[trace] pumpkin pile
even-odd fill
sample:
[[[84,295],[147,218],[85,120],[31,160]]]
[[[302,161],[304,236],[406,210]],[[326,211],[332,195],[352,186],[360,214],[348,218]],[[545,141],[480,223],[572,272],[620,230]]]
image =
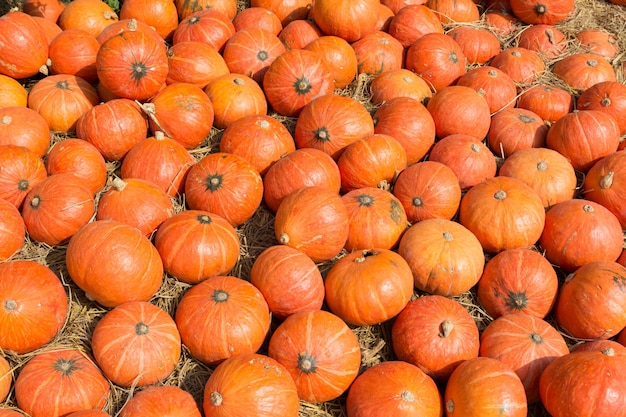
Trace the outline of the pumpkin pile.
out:
[[[626,2],[577,0],[196,0],[23,0],[0,16],[0,397],[0,417],[213,416],[301,417],[440,416],[619,416],[626,407],[626,170],[626,98],[623,24]]]

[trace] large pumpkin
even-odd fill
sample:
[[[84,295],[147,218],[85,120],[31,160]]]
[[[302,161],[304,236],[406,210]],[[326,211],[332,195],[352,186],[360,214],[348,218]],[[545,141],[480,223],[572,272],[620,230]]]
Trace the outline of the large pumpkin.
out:
[[[531,85],[546,69],[546,65],[539,55],[534,51],[518,46],[514,46],[503,50],[491,60],[490,65],[499,69],[507,74],[515,82],[521,87]]]
[[[163,265],[157,250],[143,233],[136,228],[114,220],[99,220],[87,224],[72,236],[67,247],[66,264],[70,277],[79,287],[85,291],[86,295],[105,307],[114,307],[127,301],[141,300],[146,302],[159,290],[163,279]]]
[[[48,43],[44,32],[33,17],[23,12],[16,11],[7,13],[0,17],[0,42],[3,46],[0,56],[0,73],[15,79],[22,79],[34,76],[45,66],[48,55]]]
[[[0,198],[0,261],[5,261],[13,256],[24,246],[26,229],[23,218],[17,208],[9,201]]]
[[[354,50],[357,58],[357,74],[378,75],[389,70],[399,69],[403,67],[405,52],[402,43],[387,32],[377,30],[364,36],[359,40],[351,44]]]
[[[268,355],[283,365],[296,383],[298,395],[301,400],[312,402],[321,402],[333,400],[345,392],[356,377],[361,363],[361,353],[358,339],[347,324],[337,316],[324,310],[315,310],[292,314],[274,330],[268,345]]]
[[[260,291],[249,282],[233,276],[214,276],[192,287],[181,299],[176,311],[175,320],[183,342],[193,357],[209,365],[215,365],[231,357],[257,352],[261,346],[269,330],[270,322],[269,308]]]
[[[160,0],[156,1],[152,0],[126,0],[121,5],[119,18],[123,20],[135,18],[141,20],[153,28],[163,39],[170,40],[179,23],[177,9],[174,3],[170,0]]]
[[[146,301],[132,301],[120,305],[107,312],[96,324],[91,339],[91,345],[95,361],[109,380],[122,387],[151,385],[163,380],[172,372],[181,355],[181,339],[174,320],[163,310],[159,307]]]
[[[320,0],[313,2],[312,10],[312,16],[314,20],[325,34],[337,36],[342,38],[349,42],[353,42],[358,40],[367,34],[374,31],[380,11],[379,6],[379,0]]]
[[[19,354],[27,353],[40,348],[49,342],[60,332],[64,325],[68,314],[68,300],[62,283],[52,270],[42,264],[29,260],[14,260],[0,263],[0,294],[2,305],[0,312],[0,346],[4,351],[13,351]]]
[[[569,88],[575,92],[579,92],[587,89],[598,83],[610,81],[611,82],[617,81],[615,71],[609,61],[601,56],[593,53],[574,53],[563,58],[555,64],[552,69],[553,74],[562,80]]]
[[[431,33],[443,33],[443,27],[441,21],[433,10],[425,5],[425,1],[420,1],[414,4],[407,4],[396,11],[389,25],[388,33],[398,40],[404,48],[408,48],[413,43],[426,34]]]
[[[166,415],[172,417],[201,417],[200,408],[192,395],[187,391],[177,386],[167,385],[159,385],[149,387],[133,394],[124,405],[120,411],[119,417],[160,417]]]

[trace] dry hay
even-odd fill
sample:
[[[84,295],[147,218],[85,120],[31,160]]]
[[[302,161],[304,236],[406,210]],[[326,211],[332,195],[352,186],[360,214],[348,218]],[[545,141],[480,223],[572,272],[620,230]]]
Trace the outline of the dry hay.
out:
[[[87,298],[84,294],[70,279],[65,264],[66,245],[51,247],[28,239],[24,248],[16,258],[34,260],[50,267],[60,278],[68,293],[70,305],[67,321],[61,333],[48,345],[40,350],[20,355],[9,352],[3,352],[16,372],[34,355],[43,350],[71,347],[91,353],[90,340],[95,324],[108,311]],[[626,9],[604,1],[587,0],[576,0],[577,11],[571,18],[556,26],[570,39],[566,54],[580,52],[585,49],[572,38],[582,28],[602,29],[616,35],[621,51],[626,51]],[[277,243],[274,234],[273,215],[263,204],[251,219],[237,229],[241,244],[239,261],[230,274],[247,280],[254,260],[264,249]],[[359,340],[362,351],[362,370],[394,358],[390,335],[392,321],[373,326],[352,327]],[[183,347],[181,358],[173,372],[161,383],[178,386],[190,392],[201,405],[204,386],[212,370],[192,357],[187,349]],[[191,287],[166,274],[163,284],[151,301],[173,316],[180,298]],[[345,417],[345,394],[336,400],[318,404],[301,402],[300,417]],[[352,97],[364,104],[372,114],[377,109],[369,100],[369,87],[373,76],[361,75],[347,87],[336,93]],[[473,290],[454,298],[465,307],[475,320],[480,330],[484,329],[492,320],[480,305]],[[124,388],[111,384],[111,399],[104,410],[115,416],[137,388]],[[214,129],[202,145],[190,152],[197,161],[209,153],[218,152],[222,130]],[[109,175],[107,186],[98,194],[97,198],[110,187],[112,179],[119,174],[120,162],[110,162],[106,164]],[[548,84],[563,87],[563,83],[547,71],[536,83]],[[612,61],[620,82],[624,79],[622,67],[624,56],[623,52]],[[534,417],[549,416],[540,403],[530,406],[528,415]],[[297,119],[273,114],[293,133]],[[504,46],[515,46],[518,32],[506,38],[500,38]],[[9,0],[0,7],[0,15],[18,4],[19,0]],[[185,210],[185,203],[182,197],[172,199],[176,212]],[[573,347],[583,342],[563,334],[569,346]],[[318,265],[324,275],[333,264],[334,260]],[[15,405],[12,392],[4,406],[11,408]],[[239,1],[239,9],[249,6],[249,2]],[[54,136],[53,143],[68,136]],[[549,316],[547,320],[558,328],[553,318]],[[424,295],[416,291],[414,297]],[[564,279],[565,274],[560,273],[560,280]],[[260,353],[267,352],[265,345]]]

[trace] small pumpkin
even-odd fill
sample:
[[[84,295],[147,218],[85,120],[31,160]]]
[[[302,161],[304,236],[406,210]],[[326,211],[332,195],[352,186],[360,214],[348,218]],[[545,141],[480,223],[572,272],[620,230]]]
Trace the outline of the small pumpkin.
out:
[[[456,84],[462,86],[471,87],[484,97],[488,104],[490,112],[495,116],[504,110],[515,107],[517,96],[517,86],[510,76],[500,69],[491,66],[485,65],[471,69],[459,78]]]
[[[180,21],[173,34],[172,40],[172,44],[176,44],[180,42],[192,41],[194,42],[198,41],[207,44],[217,51],[222,52],[225,44],[237,31],[233,23],[224,13],[214,9],[204,9],[193,13]]]
[[[623,198],[625,190],[622,170],[624,166],[626,155],[626,151],[622,150],[608,155],[597,162],[591,167],[584,179],[582,188],[585,198],[600,204],[607,208],[618,218],[623,229],[626,228],[626,210],[624,209]]]
[[[0,261],[4,261],[16,255],[20,249],[24,246],[25,242],[26,227],[23,219],[18,209],[10,202],[0,198]]]
[[[85,140],[76,138],[67,138],[54,144],[50,149],[45,161],[46,169],[50,175],[65,173],[70,173],[82,180],[94,194],[101,190],[105,186],[108,176],[106,163],[104,158],[97,148],[89,142]]]
[[[44,157],[50,147],[50,129],[46,120],[36,111],[27,107],[19,106],[0,107],[0,145],[12,145],[21,146],[31,151],[40,157]]]
[[[559,23],[569,17],[574,10],[575,6],[573,0],[560,0],[548,2],[541,0],[511,0],[510,3],[511,10],[518,19],[527,24],[547,24],[554,25]]]
[[[119,18],[123,20],[135,18],[141,20],[145,23],[154,28],[157,33],[165,40],[171,40],[174,32],[179,25],[177,8],[171,0],[145,1],[147,0],[126,0],[121,4]]]
[[[256,7],[249,7],[238,12],[232,23],[236,31],[250,27],[257,27],[277,35],[283,27],[281,20],[273,11],[263,7],[258,6]]]
[[[577,110],[600,110],[614,117],[620,130],[620,135],[626,134],[626,118],[623,116],[626,111],[626,86],[616,81],[603,81],[595,84],[582,92],[576,103]]]
[[[41,157],[23,147],[14,145],[2,145],[0,148],[0,198],[10,202],[18,209],[22,208],[23,201],[30,190],[38,183],[44,180],[47,176],[46,168]]]
[[[168,69],[168,73],[165,82],[169,85],[180,83],[184,83],[191,84],[203,89],[212,81],[221,76],[229,74],[229,69],[224,59],[217,49],[202,41],[180,41],[169,48],[167,53]]]
[[[4,356],[0,356],[0,401],[5,401],[12,387],[13,383],[13,371],[10,364]],[[6,415],[3,417],[10,417],[12,416]]]
[[[65,5],[62,1],[58,0],[25,0],[23,6],[23,12],[28,14],[32,16],[39,16],[47,19],[53,22],[56,22],[59,16],[65,7]]]
[[[399,96],[404,97],[411,97],[423,103],[433,95],[429,85],[424,79],[415,73],[404,68],[400,68],[392,70],[386,71],[374,78],[370,86],[371,98],[372,103],[377,104],[381,104]]]
[[[332,69],[334,77],[334,87],[339,89],[347,87],[355,78],[357,73],[357,59],[355,51],[347,41],[339,37],[326,35],[315,39],[307,44],[304,49],[315,51],[321,54],[323,58]]]
[[[86,31],[96,37],[108,26],[118,21],[119,17],[110,5],[104,2],[97,0],[74,0],[63,9],[57,21],[58,25],[64,30],[71,28],[78,28]]]
[[[567,39],[564,33],[560,30],[552,25],[546,24],[537,24],[528,27],[520,33],[518,46],[537,52],[542,55],[547,59],[555,59],[565,52]]]
[[[313,19],[325,34],[337,36],[342,38],[349,42],[354,42],[360,39],[365,35],[374,31],[380,10],[379,9],[379,0],[320,0],[313,3],[311,13]]]
[[[573,110],[574,106],[574,100],[571,93],[559,87],[540,84],[524,90],[520,95],[518,99],[517,107],[529,110],[536,114],[545,121],[551,124],[555,122]]]
[[[231,74],[233,73],[220,76],[209,82],[204,90],[212,104],[214,112],[214,125],[220,129],[224,129],[241,118],[253,115],[266,115],[268,109],[268,105],[263,91],[257,82],[251,78],[241,74]],[[233,97],[238,97],[234,101]]]
[[[388,33],[400,42],[404,48],[408,48],[413,43],[426,34],[431,33],[444,33],[442,23],[437,14],[421,0],[413,4],[407,4],[403,7],[397,9],[389,25]]]
[[[405,51],[402,43],[387,32],[377,30],[364,36],[360,39],[352,44],[354,50],[357,58],[357,74],[378,75],[386,71],[398,69],[403,67],[405,55]]]
[[[519,150],[529,148],[540,148],[544,146],[547,133],[549,128],[538,115],[529,110],[518,108],[506,108],[493,115],[491,124],[487,139],[490,148],[497,154],[505,158]]]
[[[516,83],[521,86],[531,85],[538,77],[546,71],[546,65],[537,52],[518,46],[507,48],[503,50],[491,60],[490,65],[499,69],[506,73]]]
[[[616,38],[613,34],[601,29],[594,29],[591,28],[582,30],[576,34],[576,40],[584,47],[588,48],[589,52],[595,53],[606,58],[611,59],[615,58],[620,51],[620,47]]]
[[[191,2],[188,0],[174,0],[177,10],[178,10],[179,20],[182,20],[191,14],[201,10],[213,9],[219,11],[227,16],[232,21],[237,12],[237,4],[236,0],[200,0]]]
[[[468,26],[458,26],[447,33],[461,46],[461,48],[467,60],[468,64],[479,64],[483,65],[487,63],[501,51],[500,42],[494,33],[484,28]]]
[[[609,81],[617,81],[615,71],[609,62],[604,58],[596,54],[590,53],[577,53],[567,56],[555,63],[552,70],[553,74],[562,80],[569,87],[576,92],[584,90],[600,82]]]
[[[306,19],[310,12],[311,6],[310,0],[294,0],[287,3],[281,0],[251,0],[251,7],[262,7],[271,11],[277,15],[282,23],[283,27],[293,20]]]
[[[96,68],[96,58],[100,45],[96,38],[84,30],[73,28],[62,32],[53,39],[49,46],[49,69],[51,74],[68,74],[75,75],[82,78],[91,83],[97,82],[98,78]]]
[[[282,29],[278,35],[278,37],[285,46],[287,50],[298,49],[304,49],[305,46],[324,35],[324,34],[316,23],[312,20],[296,20],[289,23]]]

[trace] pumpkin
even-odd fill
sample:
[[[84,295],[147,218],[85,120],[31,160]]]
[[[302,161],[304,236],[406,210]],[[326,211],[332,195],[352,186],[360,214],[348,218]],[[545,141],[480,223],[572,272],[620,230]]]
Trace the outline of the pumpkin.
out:
[[[163,132],[158,131],[152,136],[147,138],[133,146],[127,153],[122,161],[120,173],[122,179],[136,178],[152,182],[171,198],[184,193],[184,185],[188,171],[195,162],[193,156],[187,151],[183,145],[171,138],[164,136]]]
[[[548,260],[539,253],[531,249],[522,248],[506,250],[497,254],[486,263],[483,274],[477,284],[476,293],[478,300],[487,313],[494,318],[513,313],[522,313],[542,319],[546,317],[552,309],[557,295],[559,282],[556,272]]]
[[[97,74],[101,84],[118,97],[144,101],[155,95],[162,87],[166,80],[168,72],[168,61],[164,44],[159,42],[149,35],[142,31],[125,31],[108,39],[101,45],[96,58],[96,64]]]
[[[3,74],[0,74],[0,108],[9,107],[25,107],[27,104],[27,99],[28,93],[24,87],[18,81],[13,78]]]
[[[25,243],[25,239],[26,227],[23,219],[17,208],[9,201],[0,198],[0,261],[4,261],[11,258],[21,250]]]
[[[526,248],[535,244],[542,234],[546,217],[544,207],[537,193],[529,186],[520,180],[511,177],[497,176],[474,186],[464,195],[461,201],[459,211],[459,220],[461,224],[474,233],[487,252],[496,253],[507,249]]]
[[[333,75],[321,55],[313,51],[298,49],[293,49],[283,53],[271,62],[264,75],[262,86],[268,102],[274,111],[283,116],[298,116],[305,105],[320,96],[332,93],[334,88],[334,80]]]
[[[600,204],[608,209],[618,218],[623,229],[626,228],[626,212],[623,202],[623,197],[626,190],[624,187],[624,176],[621,172],[626,156],[626,151],[622,150],[608,155],[597,162],[591,167],[584,179],[582,188],[585,198]]]
[[[251,7],[262,7],[271,11],[277,15],[281,22],[283,27],[287,25],[290,22],[294,20],[306,19],[310,12],[311,6],[310,0],[293,0],[286,2],[282,0],[251,0]]]
[[[404,63],[405,51],[401,42],[388,33],[377,30],[364,36],[360,39],[352,44],[354,50],[357,58],[357,74],[378,75],[388,70],[392,70],[402,68]]]
[[[124,179],[114,178],[110,188],[101,194],[96,212],[96,220],[115,220],[129,225],[136,228],[149,237],[162,222],[173,215],[173,207],[172,202],[167,194],[153,182],[137,178],[128,178]]]
[[[399,200],[389,191],[375,187],[363,187],[354,189],[346,193],[342,197],[348,212],[349,232],[345,247],[349,251],[373,248],[390,249],[396,247],[403,233],[407,227],[407,218],[403,207]]]
[[[197,0],[192,1],[188,0],[174,0],[179,16],[179,20],[182,20],[191,14],[198,11],[203,10],[210,9],[219,11],[227,16],[232,21],[237,12],[237,4],[236,0]]]
[[[539,242],[548,260],[567,272],[572,272],[586,263],[602,260],[615,261],[621,254],[623,242],[622,230],[618,219],[606,208],[597,203],[583,199],[569,199],[556,204],[547,211],[545,218],[545,226]]]
[[[346,322],[353,325],[361,326],[372,325],[384,322],[396,316],[409,302],[413,293],[413,278],[411,270],[406,261],[396,252],[385,248],[356,250],[341,258],[329,269],[324,280],[326,296],[325,300],[330,310]],[[358,304],[353,302],[359,300]]]
[[[337,161],[337,165],[341,173],[342,190],[346,192],[366,187],[377,187],[388,190],[394,182],[397,175],[407,166],[405,150],[400,143],[391,136],[382,134],[373,134],[356,141],[347,146]]]
[[[510,10],[502,9],[490,9],[484,14],[485,18],[485,22],[497,35],[504,36],[512,35],[517,30],[518,30],[521,23],[512,13]]]
[[[184,294],[179,303],[175,315],[175,321],[183,342],[193,357],[208,365],[216,365],[231,357],[240,357],[246,354],[257,352],[261,346],[269,330],[270,322],[269,308],[260,291],[249,282],[233,276],[214,276],[195,285]]]
[[[573,348],[572,352],[599,351],[601,352],[609,348],[619,352],[626,352],[624,344],[619,343],[619,338],[615,340],[607,339],[598,339],[590,341],[584,341]]]
[[[0,73],[15,79],[23,79],[31,77],[39,73],[44,68],[48,57],[48,42],[45,33],[32,16],[21,11],[13,11],[0,16],[0,42],[3,46],[0,56]]]
[[[619,415],[625,404],[626,397],[613,394],[625,390],[626,382],[622,370],[625,353],[610,348],[602,351],[576,352],[560,357],[547,366],[540,379],[540,393],[542,402],[550,414],[556,417],[562,417],[576,415],[592,415],[600,417]]]
[[[355,79],[357,72],[357,59],[355,51],[347,41],[337,36],[332,36],[326,35],[317,38],[307,44],[304,49],[315,51],[321,55],[333,72],[335,89],[341,89],[346,87]]]
[[[459,416],[468,417],[490,417],[501,416],[522,417],[527,415],[528,409],[527,400],[523,384],[517,374],[501,361],[487,357],[477,357],[461,363],[450,376],[444,392],[444,406],[447,417]]]
[[[558,152],[567,158],[576,170],[587,172],[596,161],[614,152],[618,149],[620,142],[620,132],[617,122],[611,115],[599,110],[582,110],[576,112],[572,112],[564,116],[552,125],[546,136],[546,146]]]
[[[68,299],[62,283],[52,270],[43,264],[30,260],[11,260],[0,263],[0,290],[2,302],[2,308],[0,312],[0,347],[6,351],[13,351],[19,354],[31,352],[42,347],[54,339],[61,331],[65,323],[68,312]]]
[[[105,313],[95,326],[91,339],[91,345],[95,361],[108,379],[119,386],[128,387],[139,387],[154,384],[166,378],[174,369],[181,355],[181,339],[174,320],[163,310],[159,307],[146,301],[131,301],[119,305]]]
[[[484,143],[477,140],[474,136],[459,133],[446,136],[441,139],[433,146],[429,155],[429,161],[442,163],[451,169],[454,173],[462,190],[466,190],[486,180],[494,177],[497,172],[497,166],[496,157]]]
[[[429,0],[424,4],[434,11],[443,24],[469,22],[478,21],[480,17],[477,4],[472,0]]]
[[[567,56],[555,63],[552,69],[553,74],[562,80],[571,89],[576,93],[589,88],[595,84],[606,81],[617,81],[615,71],[611,65],[605,58],[593,53],[577,53]]]
[[[53,39],[63,31],[56,23],[49,20],[45,18],[37,16],[32,16],[36,23],[43,29],[48,45],[51,43]],[[45,69],[42,66],[41,69]]]
[[[200,42],[207,44],[217,51],[223,51],[224,45],[237,31],[232,21],[222,12],[212,9],[205,9],[193,13],[179,22],[178,26],[173,33],[172,42],[174,44],[187,41]]]
[[[528,403],[534,403],[540,401],[539,388],[539,382],[541,374],[548,365],[557,358],[569,354],[569,348],[562,335],[547,322],[537,317],[526,314],[506,314],[489,323],[482,333],[480,341],[480,356],[493,358],[499,360],[514,370],[523,383]]]
[[[336,194],[339,194],[341,185],[341,175],[338,167],[334,159],[324,151],[313,148],[300,148],[283,156],[268,168],[267,172],[263,179],[264,187],[264,202],[272,212],[276,213],[282,200],[290,193],[306,186],[321,186]]]
[[[0,146],[5,145],[14,145],[26,148],[38,156],[43,158],[46,154],[50,146],[50,130],[46,120],[36,111],[27,107],[19,106],[12,106],[0,108]]]
[[[185,183],[185,197],[189,208],[208,211],[221,216],[234,226],[239,226],[251,218],[261,203],[263,196],[263,181],[260,175],[253,166],[240,156],[219,152],[206,155],[189,169]]]
[[[413,43],[426,34],[431,33],[443,33],[443,25],[437,14],[430,8],[425,5],[423,1],[413,4],[408,4],[404,7],[398,9],[395,14],[389,25],[388,33],[400,42],[404,48],[408,48]]]
[[[22,368],[15,382],[15,398],[19,407],[29,415],[33,417],[42,417],[54,415],[64,415],[76,411],[88,409],[102,409],[108,401],[110,390],[108,381],[86,353],[76,348],[65,348],[63,349],[50,349],[42,351],[33,356]]]
[[[192,395],[188,392],[177,386],[165,385],[159,386],[152,386],[135,393],[129,398],[120,411],[119,417],[157,417],[167,415],[173,417],[201,417],[200,409]]]
[[[471,87],[484,97],[489,106],[490,114],[496,115],[503,110],[514,107],[517,99],[517,87],[514,81],[504,72],[497,68],[485,65],[471,69],[459,78],[456,85]]]
[[[185,210],[174,215],[163,222],[159,227],[154,238],[154,244],[162,259],[165,271],[179,280],[191,284],[195,284],[215,275],[223,275],[228,273],[235,265],[239,257],[240,244],[238,236],[232,225],[223,218],[210,212],[195,210]]]
[[[88,141],[76,138],[67,138],[54,144],[50,149],[45,161],[45,165],[49,175],[69,173],[81,179],[94,194],[101,190],[105,186],[107,179],[107,167],[104,158],[97,148]]]
[[[286,51],[285,45],[281,42],[277,35],[267,32],[259,28],[247,28],[238,31],[230,37],[224,47],[223,53],[223,57],[231,73],[236,73],[245,75],[255,80],[259,85],[263,85],[263,81],[265,73],[273,61],[279,56]]]
[[[122,159],[133,146],[146,138],[148,130],[147,118],[138,105],[129,99],[117,98],[96,105],[79,118],[76,124],[76,133],[78,137],[87,141],[97,148],[107,161],[117,161]]]
[[[315,22],[325,34],[337,36],[342,38],[349,42],[354,42],[360,39],[365,35],[374,31],[380,10],[379,7],[379,0],[316,0],[312,6],[311,13],[312,17]]]
[[[453,85],[438,90],[428,102],[426,106],[434,121],[437,137],[441,139],[447,136],[460,133],[474,137],[479,141],[483,139],[487,134],[491,123],[491,119],[489,105],[485,98],[472,88],[467,86]]]
[[[71,28],[76,28],[84,30],[96,37],[108,26],[118,21],[120,19],[111,6],[106,3],[99,0],[73,0],[70,5],[69,2],[58,17],[57,24],[64,30]]]
[[[0,401],[5,401],[12,387],[13,383],[13,371],[10,364],[4,356],[0,356]],[[6,417],[11,417],[7,415]]]
[[[294,137],[297,148],[314,148],[319,149],[327,153],[337,160],[348,145],[358,140],[374,133],[374,124],[371,116],[363,104],[351,97],[338,95],[331,93],[316,98],[304,106],[296,122]]]
[[[70,413],[65,417],[110,417],[110,414],[109,414],[104,411],[95,409],[90,409],[92,410],[82,410]],[[7,416],[5,417],[9,417],[11,416]]]
[[[443,413],[441,396],[434,381],[416,366],[402,361],[386,361],[368,368],[356,378],[349,390],[346,400],[346,411],[348,417],[373,417],[382,412],[399,417],[406,417],[418,415],[425,417],[439,417]]]
[[[206,382],[203,397],[203,409],[206,417],[218,417],[232,415],[254,415],[258,417],[272,417],[280,415],[286,417],[298,417],[299,399],[295,384],[287,369],[276,360],[265,355],[254,354],[242,354],[228,359],[216,367]]]
[[[580,45],[587,48],[591,53],[595,53],[606,58],[611,59],[615,58],[620,51],[620,47],[617,39],[614,35],[603,30],[590,28],[579,31],[575,36],[576,40],[580,43]]]
[[[33,240],[53,246],[64,242],[91,220],[95,212],[94,194],[86,183],[81,179],[70,173],[62,173],[49,176],[34,186],[25,197],[22,213],[28,234]]]
[[[357,376],[361,362],[361,351],[357,337],[346,323],[337,316],[324,310],[313,310],[293,314],[288,317],[274,330],[268,345],[268,356],[283,365],[296,384],[298,396],[302,400],[315,403],[333,400],[345,392]]]
[[[273,11],[266,8],[258,6],[259,7],[249,7],[238,12],[236,16],[233,19],[232,23],[236,31],[247,28],[252,27],[260,28],[276,35],[281,31],[283,27],[280,18]]]
[[[531,84],[537,80],[546,70],[546,65],[537,52],[518,46],[516,47],[510,47],[503,50],[491,60],[490,65],[504,72],[515,82],[521,86],[526,86]]]
[[[4,145],[0,147],[0,198],[10,202],[17,208],[21,209],[24,199],[30,190],[38,183],[46,178],[47,174],[43,160],[37,155],[23,147],[14,145]]]
[[[573,13],[575,6],[573,0],[560,0],[548,2],[541,0],[510,0],[510,7],[515,16],[524,23],[529,24],[545,24],[554,25],[561,22],[567,18]]]
[[[520,95],[518,99],[517,107],[529,110],[536,114],[545,121],[551,124],[555,122],[573,110],[574,106],[574,100],[571,94],[567,91],[559,87],[540,84],[524,90]]]
[[[56,74],[41,79],[31,88],[28,99],[28,107],[38,112],[46,121],[51,131],[64,132],[71,132],[76,130],[77,120],[101,101],[95,88],[85,80],[77,76],[62,74]]]
[[[59,16],[65,7],[65,4],[59,0],[25,0],[22,6],[23,12],[32,16],[37,16],[42,17],[56,23]]]
[[[53,39],[49,46],[49,69],[51,74],[68,74],[77,76],[91,83],[97,82],[98,78],[96,68],[96,58],[100,45],[96,38],[84,30],[75,28],[71,28],[63,31]]]
[[[441,33],[428,33],[422,36],[408,47],[405,59],[405,67],[421,76],[430,85],[432,90],[436,92],[455,83],[462,75],[466,73],[466,59],[460,46],[451,36]]]
[[[231,74],[221,75],[208,83],[204,90],[213,105],[214,115],[214,125],[220,129],[224,129],[236,121],[246,116],[255,115],[266,115],[268,107],[263,91],[257,82],[251,78],[241,74]],[[233,100],[234,96],[238,99]]]
[[[408,228],[402,237],[397,251],[408,263],[412,271],[416,288],[427,293],[445,296],[454,296],[466,292],[476,284],[482,275],[485,262],[484,254],[480,243],[474,234],[460,224],[451,220],[439,219],[426,219],[414,224]]]
[[[308,186],[294,191],[286,196],[279,205],[274,221],[275,237],[279,243],[300,250],[316,262],[328,261],[338,255],[344,247],[349,235],[349,222],[348,211],[343,200],[334,192],[320,186]]]
[[[249,115],[241,118],[230,124],[222,133],[219,145],[220,152],[231,153],[239,156],[245,159],[264,177],[272,165],[296,150],[294,140],[288,128],[275,118],[265,115]]]
[[[412,165],[400,172],[394,184],[393,193],[403,206],[409,222],[414,223],[431,218],[439,218],[450,220],[456,215],[461,199],[461,189],[458,178],[452,169],[442,163],[434,161],[423,161]]]
[[[626,110],[626,86],[616,81],[603,81],[595,84],[582,92],[576,103],[577,110],[600,110],[614,117],[618,125],[620,131],[620,135],[626,134],[626,119],[623,114]]]
[[[420,102],[424,102],[432,96],[430,87],[423,78],[413,72],[403,68],[396,69],[387,71],[375,77],[370,86],[371,98],[372,103],[377,104],[381,104],[399,96],[406,97],[412,97]]]
[[[407,165],[413,164],[421,160],[428,152],[435,141],[436,131],[434,120],[430,113],[422,103],[415,99],[410,97],[396,97],[382,104],[373,114],[374,128],[374,133],[379,134],[385,134],[391,136],[399,142],[405,150],[407,158]]]
[[[417,4],[422,4],[425,2],[422,0],[381,0],[381,3],[391,9],[394,14],[397,14],[406,6]]]
[[[178,15],[176,7],[173,1],[169,0],[160,0],[156,1],[148,0],[126,0],[121,4],[119,18],[123,20],[135,18],[141,20],[145,23],[154,28],[157,33],[165,40],[171,40],[174,32],[178,26]]]
[[[399,360],[405,361],[418,367],[436,382],[445,383],[454,369],[464,361],[477,357],[479,352],[479,333],[476,323],[465,308],[457,300],[437,295],[425,295],[409,302],[396,318],[392,326],[391,335],[394,352]]]
[[[224,59],[216,49],[210,45],[201,41],[182,41],[175,44],[170,47],[167,54],[168,68],[168,73],[165,81],[169,85],[179,83],[183,83],[192,84],[203,89],[212,81],[221,76],[229,74],[229,69]]]
[[[497,154],[504,158],[511,155],[519,150],[529,148],[540,148],[544,146],[547,133],[549,128],[538,115],[529,110],[518,108],[506,108],[493,115],[490,128],[487,139],[490,148]]]
[[[165,135],[177,141],[189,150],[197,147],[204,142],[213,127],[214,115],[213,105],[202,89],[192,84],[186,83],[175,83],[165,87],[152,98],[149,103],[143,105],[142,109],[148,113],[150,132],[163,131]]]
[[[537,24],[528,27],[520,33],[518,46],[537,52],[547,59],[555,59],[565,52],[567,39],[564,33],[552,25],[546,24]]]
[[[101,31],[96,37],[96,38],[101,45],[109,39],[126,31],[142,31],[146,34],[154,39],[159,43],[165,45],[163,38],[159,35],[153,27],[144,22],[140,19],[130,18],[132,19],[124,19],[113,22]]]
[[[310,20],[296,20],[287,24],[278,35],[278,37],[285,46],[287,50],[296,49],[302,49],[311,42],[325,34],[323,33],[315,22]]]
[[[564,283],[559,290],[559,294],[554,309],[555,317],[558,324],[568,334],[579,339],[608,339],[616,335],[626,327],[626,313],[624,301],[625,296],[623,289],[626,282],[626,267],[612,261],[601,260],[586,263],[567,276]]]
[[[113,220],[98,220],[87,224],[72,236],[67,247],[65,262],[71,279],[84,291],[87,297],[106,307],[113,307],[128,301],[147,301],[159,290],[163,279],[163,265],[157,250],[143,233],[132,226]]]
[[[292,314],[302,311],[321,309],[325,295],[324,281],[320,272],[313,260],[299,250],[283,245],[274,245],[266,248],[255,259],[250,270],[250,282],[260,290],[267,302],[272,316],[279,320],[283,320]]]
[[[483,28],[468,26],[458,26],[447,33],[460,45],[469,65],[478,64],[483,65],[487,63],[501,51],[500,40],[491,32]]]

